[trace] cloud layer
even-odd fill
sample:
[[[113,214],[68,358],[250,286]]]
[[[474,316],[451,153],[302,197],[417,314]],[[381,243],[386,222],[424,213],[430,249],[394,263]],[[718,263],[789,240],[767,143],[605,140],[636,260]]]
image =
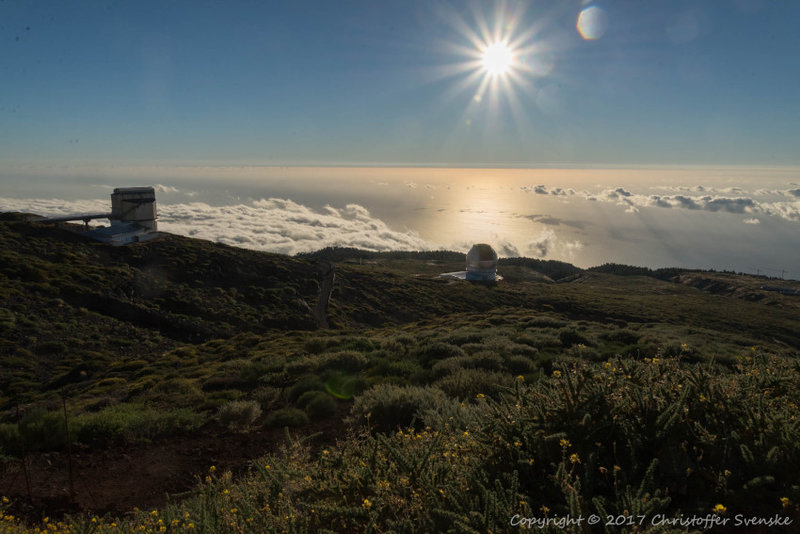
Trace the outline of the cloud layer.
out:
[[[393,250],[422,250],[436,248],[413,232],[403,232],[391,229],[381,220],[372,216],[366,208],[356,204],[348,204],[343,209],[326,206],[320,212],[288,199],[270,198],[246,204],[214,206],[205,203],[159,204],[159,229],[170,232],[246,248],[288,254],[318,250],[329,246],[350,247],[376,251]],[[57,199],[22,199],[0,198],[0,211],[20,211],[52,216],[79,213],[108,211],[108,202],[100,200],[69,202]]]
[[[615,203],[631,213],[638,212],[641,208],[650,207],[669,208],[740,214],[776,216],[791,221],[800,222],[800,189],[776,190],[757,190],[750,196],[742,196],[747,192],[736,187],[717,190],[701,185],[690,187],[663,187],[658,189],[665,189],[678,194],[636,194],[622,187],[608,188],[596,193],[538,185],[536,186],[524,186],[519,189],[527,193],[560,197],[576,197],[591,201]],[[791,200],[782,200],[768,201],[755,198],[765,196],[787,198]]]

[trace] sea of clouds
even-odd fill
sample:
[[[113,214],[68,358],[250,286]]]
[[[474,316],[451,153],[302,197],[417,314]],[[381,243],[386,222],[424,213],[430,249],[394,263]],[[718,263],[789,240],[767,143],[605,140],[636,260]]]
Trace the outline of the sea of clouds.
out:
[[[158,204],[158,224],[160,230],[240,247],[292,255],[302,252],[309,252],[328,247],[352,247],[373,251],[429,249],[433,246],[412,231],[400,231],[392,229],[382,220],[371,215],[367,209],[357,204],[349,204],[340,209],[328,205],[318,211],[288,199],[268,198],[234,205],[216,206],[201,202]],[[67,201],[60,199],[28,199],[0,198],[0,211],[28,212],[46,216],[57,216],[81,213],[102,213],[110,211],[108,200]],[[167,186],[158,186],[157,191],[167,191]]]
[[[159,195],[159,228],[164,231],[246,248],[293,255],[329,247],[353,247],[372,251],[449,249],[458,250],[470,246],[468,242],[436,243],[422,237],[414,229],[394,227],[359,204],[346,202],[342,208],[329,205],[316,209],[289,198],[268,198],[231,202],[223,206],[199,201],[195,192],[159,183],[155,187]],[[521,192],[533,195],[542,195],[560,203],[598,202],[630,214],[645,210],[680,210],[741,215],[741,223],[753,227],[767,218],[794,223],[800,222],[800,189],[793,184],[787,189],[761,189],[749,192],[737,187],[715,189],[707,186],[664,186],[652,188],[647,195],[623,187],[599,187],[594,191],[537,185],[519,187]],[[502,257],[523,256],[571,261],[579,257],[586,244],[575,236],[599,222],[558,217],[542,212],[517,215],[542,225],[524,240],[498,239],[493,243]],[[0,211],[14,211],[56,216],[80,213],[105,213],[110,208],[107,197],[95,200],[67,200],[56,198],[0,198]],[[574,215],[578,216],[582,210],[576,208]]]

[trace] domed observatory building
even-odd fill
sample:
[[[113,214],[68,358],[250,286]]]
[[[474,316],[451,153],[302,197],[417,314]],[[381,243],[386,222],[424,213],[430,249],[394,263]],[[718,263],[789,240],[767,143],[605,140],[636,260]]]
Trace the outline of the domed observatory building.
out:
[[[466,280],[471,281],[497,281],[497,273],[498,255],[489,244],[475,244],[468,252],[466,258]]]

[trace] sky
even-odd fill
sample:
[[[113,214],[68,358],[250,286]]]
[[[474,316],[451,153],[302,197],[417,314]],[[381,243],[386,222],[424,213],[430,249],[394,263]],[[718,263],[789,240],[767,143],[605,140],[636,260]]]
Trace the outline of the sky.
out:
[[[7,166],[59,165],[352,165],[544,167],[614,165],[797,165],[800,161],[800,99],[796,98],[800,69],[796,23],[800,16],[800,3],[745,0],[697,2],[570,1],[448,2],[425,1],[257,2],[161,1],[107,2],[7,0],[0,3],[0,162]],[[485,74],[480,51],[497,40],[512,46],[512,72],[481,88]],[[594,24],[582,34],[577,24],[582,12]]]
[[[336,245],[377,250],[469,249],[472,243],[489,242],[503,255],[565,260],[582,267],[612,262],[658,267],[714,268],[800,279],[800,83],[800,3],[754,0],[704,1],[399,1],[213,2],[209,1],[65,2],[0,0],[0,211],[25,211],[46,215],[106,211],[113,187],[149,185],[157,187],[160,230],[288,255]]]

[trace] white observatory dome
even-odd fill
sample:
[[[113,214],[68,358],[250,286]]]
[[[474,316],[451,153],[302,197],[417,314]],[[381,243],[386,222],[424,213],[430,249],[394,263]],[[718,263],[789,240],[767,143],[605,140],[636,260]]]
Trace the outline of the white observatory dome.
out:
[[[489,244],[475,244],[468,252],[466,258],[466,279],[473,281],[495,281],[498,261],[498,255]]]

